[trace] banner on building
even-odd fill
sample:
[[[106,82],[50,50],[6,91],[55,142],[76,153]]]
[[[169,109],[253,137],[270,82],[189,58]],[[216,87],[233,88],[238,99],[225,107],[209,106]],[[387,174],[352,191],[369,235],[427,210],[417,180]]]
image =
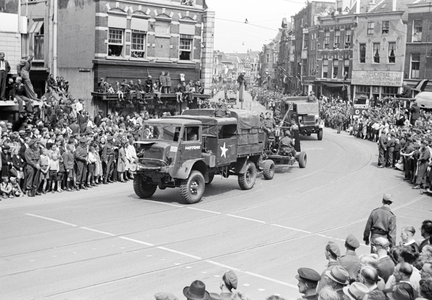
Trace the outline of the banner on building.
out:
[[[353,71],[352,74],[351,84],[358,85],[381,86],[389,86],[398,87],[402,86],[403,76],[403,72],[389,71]]]

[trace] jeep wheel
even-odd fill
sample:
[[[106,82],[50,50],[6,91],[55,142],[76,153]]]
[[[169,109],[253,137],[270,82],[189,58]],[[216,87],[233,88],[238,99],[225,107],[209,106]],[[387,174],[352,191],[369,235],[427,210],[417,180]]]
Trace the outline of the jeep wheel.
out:
[[[141,176],[135,176],[133,184],[134,191],[137,196],[144,199],[146,198],[150,198],[155,192],[157,187],[157,185],[146,183]]]
[[[211,184],[212,180],[213,181],[215,174],[213,173],[209,173],[208,176],[209,179],[207,183],[205,184]]]
[[[307,156],[305,152],[300,152],[299,156],[298,157],[299,167],[301,168],[305,168],[307,164]]]
[[[257,172],[256,167],[254,163],[250,161],[248,161],[245,173],[238,176],[238,181],[240,188],[244,190],[248,190],[252,188],[254,186],[257,174]]]
[[[275,172],[275,163],[271,160],[265,160],[264,162],[263,171],[263,175],[266,180],[270,180],[273,179]]]
[[[181,195],[184,201],[189,204],[193,204],[199,202],[201,199],[205,190],[205,181],[204,177],[201,172],[195,170],[191,172],[191,174],[187,180],[183,180],[180,186],[181,191]]]
[[[318,140],[322,140],[323,136],[323,129],[319,129],[318,133],[317,134],[317,138]]]

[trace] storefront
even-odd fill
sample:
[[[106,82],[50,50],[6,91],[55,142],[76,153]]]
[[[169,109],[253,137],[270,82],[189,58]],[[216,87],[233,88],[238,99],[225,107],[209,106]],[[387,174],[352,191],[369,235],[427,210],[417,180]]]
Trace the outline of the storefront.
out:
[[[352,75],[352,79],[351,81],[354,87],[354,91],[353,98],[357,98],[365,95],[368,99],[376,100],[381,99],[388,97],[395,97],[400,91],[402,85],[403,77],[403,72],[389,71],[355,71]]]

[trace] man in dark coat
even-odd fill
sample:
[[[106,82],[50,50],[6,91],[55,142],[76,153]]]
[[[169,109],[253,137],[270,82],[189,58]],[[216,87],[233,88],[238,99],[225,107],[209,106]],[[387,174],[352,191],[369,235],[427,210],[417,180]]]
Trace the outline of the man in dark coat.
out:
[[[387,150],[388,138],[387,133],[385,129],[383,129],[379,138],[378,142],[379,154],[378,163],[378,167],[383,168],[385,167],[387,159],[386,160],[387,154]]]
[[[393,202],[392,195],[388,194],[384,194],[382,202],[383,204],[382,206],[373,210],[370,215],[368,219],[365,227],[363,240],[365,241],[366,245],[372,244],[373,245],[376,238],[381,237],[385,237],[393,247],[396,245],[396,217],[391,210],[390,206]]]
[[[411,115],[411,117],[410,121],[411,125],[414,125],[416,121],[420,116],[420,108],[416,102],[415,101],[412,105],[412,107],[410,109]]]
[[[7,60],[5,60],[5,54],[2,52],[0,52],[0,100],[6,100],[5,95],[7,80],[7,75],[11,69],[9,64]]]
[[[29,148],[26,149],[24,153],[24,157],[27,164],[24,171],[26,186],[27,195],[30,197],[34,197],[36,194],[40,196],[40,193],[36,191],[40,183],[40,167],[38,162],[40,157],[39,141],[35,139],[29,140]]]
[[[86,142],[87,144],[87,140],[85,137],[81,137],[80,142],[74,153],[74,155],[76,166],[77,173],[76,174],[76,179],[77,189],[88,189],[85,185],[87,172],[86,173],[87,167],[87,160],[88,152]]]

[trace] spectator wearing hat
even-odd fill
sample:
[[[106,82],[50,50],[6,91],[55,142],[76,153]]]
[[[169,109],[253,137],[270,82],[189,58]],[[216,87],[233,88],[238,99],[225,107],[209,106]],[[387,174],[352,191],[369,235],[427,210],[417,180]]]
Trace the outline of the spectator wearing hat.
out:
[[[339,259],[340,265],[347,270],[350,275],[350,279],[353,280],[357,277],[358,271],[360,267],[360,260],[355,251],[358,247],[359,249],[360,244],[357,238],[351,234],[349,235],[348,235],[345,241],[345,245],[346,251],[345,255],[341,256]]]
[[[402,246],[406,246],[411,247],[413,251],[419,253],[419,247],[416,242],[414,238],[415,232],[416,232],[413,226],[409,225],[410,226],[404,226],[401,231],[401,240],[402,240],[399,245]]]
[[[343,288],[343,293],[351,300],[359,300],[370,299],[364,297],[369,294],[369,290],[364,284],[357,282],[353,282],[352,284]]]
[[[206,300],[210,299],[210,297],[209,292],[205,290],[206,286],[205,285],[202,281],[198,280],[193,281],[190,286],[186,286],[183,290],[183,295],[189,300]]]
[[[344,287],[349,284],[349,273],[344,268],[339,265],[335,266],[334,266],[329,270],[325,272],[326,284],[326,286],[330,286],[331,287],[340,295],[340,299],[343,299],[343,287]]]
[[[386,297],[384,293],[379,289],[377,284],[378,284],[379,279],[378,272],[374,267],[370,266],[363,266],[358,274],[357,281],[363,284],[368,288],[368,292],[369,292],[367,296],[368,297],[363,300],[386,300]]]
[[[373,210],[370,215],[367,221],[364,232],[363,239],[368,246],[370,242],[374,244],[374,240],[379,237],[386,237],[390,243],[390,247],[396,245],[396,217],[391,210],[390,206],[393,202],[393,197],[389,194],[384,194],[382,201],[382,206]]]
[[[328,261],[328,263],[327,267],[321,275],[321,279],[318,285],[317,292],[318,294],[321,289],[322,288],[327,285],[328,279],[326,275],[326,272],[331,270],[334,266],[340,266],[339,260],[338,260],[340,256],[340,250],[338,246],[333,241],[329,241],[325,249],[325,257]]]
[[[299,268],[298,271],[298,275],[296,275],[296,279],[298,280],[298,284],[297,285],[300,293],[303,294],[302,298],[310,300],[316,300],[318,299],[318,295],[316,290],[318,283],[321,279],[321,277],[318,272],[312,269],[308,268]]]
[[[422,252],[424,247],[431,244],[432,234],[432,220],[424,220],[421,227],[421,236],[425,239],[419,243],[419,252]]]
[[[426,279],[422,279],[420,282],[420,297],[416,299],[427,300],[432,300],[432,278],[428,278]]]
[[[222,299],[223,300],[227,299],[231,299],[231,298],[233,294],[233,289],[237,289],[238,281],[237,275],[231,270],[230,270],[223,274],[220,284],[221,293],[220,295]]]
[[[74,153],[74,158],[75,160],[77,173],[76,174],[76,180],[77,190],[82,189],[87,189],[86,184],[87,168],[87,164],[88,152],[86,142],[87,144],[87,140],[85,137],[81,137],[79,141],[79,144]]]
[[[26,186],[26,191],[28,196],[33,197],[41,194],[37,190],[40,182],[39,177],[40,179],[40,167],[38,163],[40,156],[39,144],[37,139],[33,139],[29,141],[29,148],[25,149],[24,156],[26,164],[24,171]]]
[[[8,61],[6,60],[5,59],[5,54],[2,52],[0,52],[0,100],[6,100],[5,93],[6,91],[7,75],[10,71],[10,69],[11,69]]]
[[[426,182],[427,178],[426,173],[429,162],[431,155],[428,147],[428,143],[424,138],[421,142],[420,153],[419,157],[417,160],[417,175],[415,183],[414,189],[426,188]]]
[[[391,297],[391,292],[395,290],[398,285],[402,284],[406,284],[410,285],[413,290],[413,293],[416,294],[416,290],[412,283],[410,279],[413,273],[413,266],[406,262],[400,262],[396,267],[393,274],[386,283],[385,289],[384,290],[384,294],[385,292],[390,299]]]
[[[412,287],[412,286],[407,283],[403,282],[405,283],[401,283],[394,287],[393,292],[388,294],[389,299],[392,300],[412,300],[416,299],[415,293]]]

